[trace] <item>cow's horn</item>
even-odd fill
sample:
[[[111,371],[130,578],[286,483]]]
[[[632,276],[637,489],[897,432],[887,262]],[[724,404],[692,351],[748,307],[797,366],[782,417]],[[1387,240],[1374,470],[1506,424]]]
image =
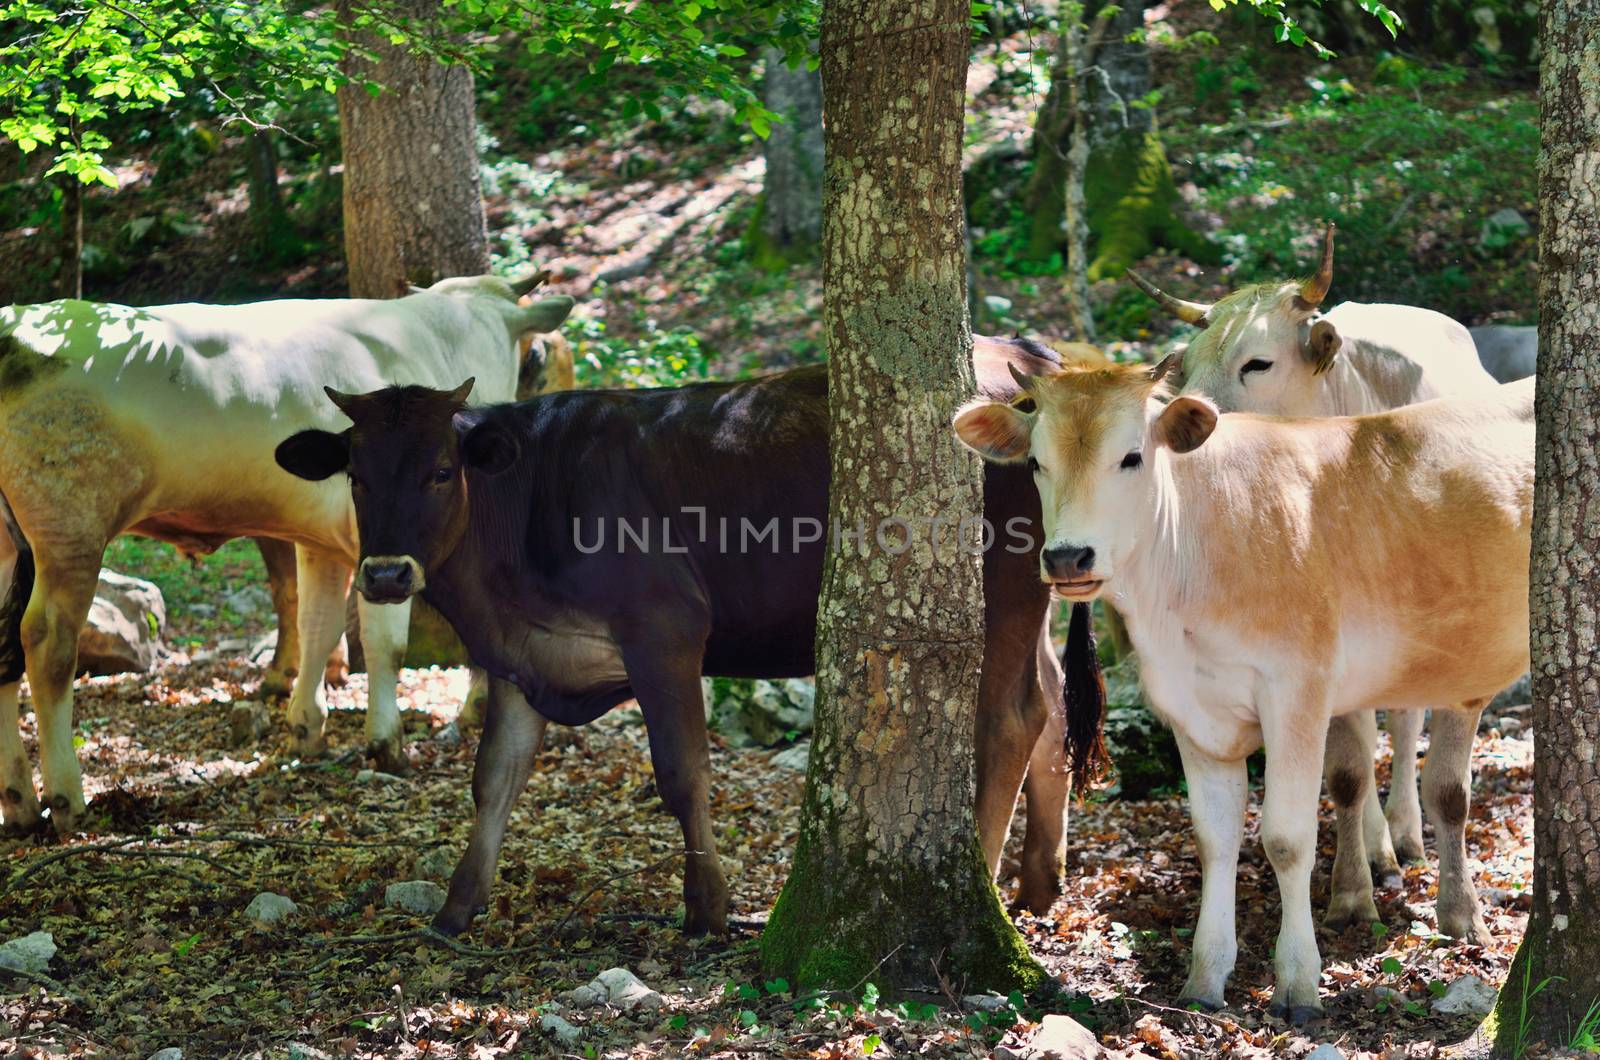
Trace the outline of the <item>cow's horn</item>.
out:
[[[1031,394],[1035,382],[1034,378],[1021,372],[1015,364],[1008,361],[1007,366],[1009,373],[1021,391]]]
[[[1300,299],[1309,307],[1319,306],[1330,289],[1332,280],[1335,225],[1330,221],[1326,227],[1322,259],[1316,274],[1301,286]]]
[[[1168,355],[1149,369],[1149,376],[1152,382],[1158,383],[1181,362],[1181,354],[1174,352]]]
[[[449,403],[459,406],[464,405],[475,383],[475,377],[469,377],[460,385],[448,394]]]
[[[1186,323],[1201,326],[1206,324],[1211,305],[1179,299],[1160,290],[1132,269],[1128,269],[1126,274],[1132,282],[1170,313]]]
[[[552,273],[547,269],[539,269],[533,273],[518,280],[511,281],[510,286],[514,296],[519,298],[526,295],[551,279]]]
[[[323,386],[325,394],[340,411],[353,418],[351,410],[360,396],[344,393],[336,390],[331,387]]]

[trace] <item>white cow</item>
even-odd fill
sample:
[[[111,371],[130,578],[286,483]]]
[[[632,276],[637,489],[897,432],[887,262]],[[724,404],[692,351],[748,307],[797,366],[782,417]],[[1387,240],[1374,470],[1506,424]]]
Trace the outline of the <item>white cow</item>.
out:
[[[1481,364],[1471,334],[1457,321],[1431,310],[1402,305],[1343,303],[1325,313],[1319,309],[1332,283],[1334,227],[1326,228],[1321,266],[1310,281],[1252,284],[1211,305],[1175,299],[1130,271],[1133,281],[1180,319],[1203,329],[1188,346],[1182,357],[1183,393],[1205,394],[1222,410],[1293,416],[1334,416],[1378,412],[1436,398],[1485,396],[1498,385]],[[1417,774],[1417,747],[1425,712],[1390,710],[1386,723],[1393,744],[1392,781],[1387,805],[1380,810],[1373,771],[1376,739],[1374,715],[1354,717],[1336,723],[1333,741],[1350,753],[1365,756],[1365,764],[1328,759],[1330,788],[1339,816],[1339,841],[1330,927],[1379,918],[1371,894],[1354,894],[1357,878],[1348,872],[1347,845],[1358,838],[1369,861],[1392,887],[1401,884],[1399,861],[1424,857]],[[1360,806],[1344,802],[1351,788],[1331,784],[1336,771],[1363,768],[1368,778]],[[1451,925],[1483,939],[1481,922]]]
[[[1384,704],[1404,709],[1444,703],[1440,716],[1468,715],[1528,667],[1527,599],[1534,454],[1533,381],[1511,384],[1485,398],[1435,401],[1370,416],[1288,420],[1218,412],[1206,398],[1185,395],[1166,402],[1158,384],[1177,356],[1157,366],[1078,370],[1022,381],[1034,408],[979,400],[962,407],[953,423],[961,440],[991,462],[1030,463],[1040,492],[1047,545],[1041,554],[1042,575],[1065,600],[1113,600],[1126,619],[1152,705],[1178,734],[1202,868],[1203,894],[1184,999],[1219,1007],[1237,955],[1234,887],[1247,792],[1246,757],[1263,744],[1267,752],[1261,840],[1279,881],[1283,912],[1276,949],[1273,1012],[1299,1022],[1317,1012],[1320,965],[1309,899],[1320,781],[1330,720]],[[1466,819],[1470,797],[1460,769],[1428,770],[1429,801],[1446,819]],[[1431,755],[1466,761],[1472,745],[1436,737]],[[1475,898],[1446,890],[1451,877],[1441,874],[1440,911]],[[1441,851],[1441,860],[1465,861],[1460,847]],[[1359,789],[1367,773],[1357,769],[1346,780]]]
[[[0,496],[10,534],[0,534],[0,819],[9,830],[36,828],[42,816],[18,729],[19,639],[34,700],[45,805],[57,832],[68,832],[85,807],[81,778],[72,742],[71,702],[77,638],[89,609],[105,545],[124,530],[166,540],[192,551],[208,551],[234,536],[262,535],[296,542],[300,663],[288,710],[295,751],[307,755],[323,749],[325,716],[319,676],[343,629],[345,593],[358,549],[349,489],[342,482],[308,483],[277,468],[274,447],[309,423],[340,431],[347,424],[322,388],[364,392],[397,382],[448,388],[475,376],[477,398],[510,401],[518,379],[518,339],[560,326],[573,302],[560,296],[519,307],[516,299],[544,279],[542,273],[516,284],[489,276],[446,280],[399,300],[284,300],[234,306],[187,304],[141,308],[68,301],[0,309]],[[362,606],[363,641],[370,674],[366,738],[381,767],[404,766],[396,696],[397,661],[404,644],[409,608]]]

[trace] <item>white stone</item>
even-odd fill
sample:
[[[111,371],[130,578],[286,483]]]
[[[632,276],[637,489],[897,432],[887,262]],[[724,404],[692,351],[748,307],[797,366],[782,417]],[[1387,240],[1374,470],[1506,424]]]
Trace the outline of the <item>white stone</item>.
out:
[[[811,745],[811,741],[807,740],[797,743],[773,755],[771,760],[772,764],[780,768],[790,769],[802,773],[807,770]]]
[[[259,927],[270,927],[295,914],[298,910],[297,904],[287,897],[273,892],[261,892],[252,899],[245,911],[245,916]]]
[[[1436,1014],[1455,1016],[1469,1015],[1476,1017],[1487,1015],[1494,1008],[1498,995],[1496,989],[1475,975],[1467,975],[1451,983],[1444,994],[1433,1002],[1432,1009]]]
[[[36,974],[44,974],[50,961],[57,951],[51,932],[36,931],[0,944],[0,967]]]
[[[591,1007],[601,1004],[612,1004],[626,1011],[638,1009],[657,1010],[666,1003],[660,994],[643,983],[629,969],[617,967],[600,972],[589,984],[578,987],[563,996],[576,1007]]]
[[[581,1038],[582,1032],[579,1028],[554,1013],[545,1013],[540,1019],[541,1029],[562,1044],[569,1046],[573,1045]]]
[[[446,879],[452,875],[457,859],[456,855],[450,847],[441,846],[432,848],[417,857],[414,870],[418,876],[423,878]]]
[[[242,700],[234,703],[229,712],[230,743],[234,747],[242,747],[259,741],[270,733],[272,725],[270,712],[263,703],[253,700]]]
[[[998,1012],[1009,1006],[1009,1000],[996,992],[963,996],[961,1000],[963,1009],[970,1011],[987,1012]]]
[[[151,583],[106,569],[102,571],[85,627],[79,638],[78,671],[99,675],[149,671],[165,652],[160,636],[167,620],[164,602],[158,587]]]
[[[181,1048],[177,1047],[165,1047],[150,1055],[146,1060],[183,1060],[183,1053]]]
[[[439,911],[445,903],[447,895],[443,888],[430,880],[416,880],[389,884],[385,891],[385,905],[390,908],[399,908],[421,916],[431,916]]]
[[[385,785],[402,782],[402,778],[389,773],[368,769],[362,769],[356,774],[355,781],[359,783],[381,784]]]
[[[1023,1054],[1030,1060],[1086,1060],[1104,1055],[1104,1049],[1090,1030],[1068,1016],[1060,1014],[1045,1015]]]
[[[1302,1060],[1345,1060],[1345,1053],[1338,1047],[1330,1043],[1321,1043]]]

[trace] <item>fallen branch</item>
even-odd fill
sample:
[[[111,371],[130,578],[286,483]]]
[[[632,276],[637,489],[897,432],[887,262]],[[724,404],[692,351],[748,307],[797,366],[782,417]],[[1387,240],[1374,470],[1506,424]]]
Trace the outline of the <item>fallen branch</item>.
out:
[[[0,965],[0,975],[6,975],[42,986],[50,990],[81,1007],[87,1007],[81,998],[70,991],[58,981],[48,976],[38,973]]]

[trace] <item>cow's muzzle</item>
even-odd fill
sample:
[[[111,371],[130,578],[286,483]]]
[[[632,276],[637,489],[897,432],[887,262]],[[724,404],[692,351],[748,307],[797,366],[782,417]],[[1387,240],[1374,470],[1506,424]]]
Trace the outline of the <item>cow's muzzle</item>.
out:
[[[1043,578],[1060,597],[1076,601],[1091,599],[1097,594],[1103,579],[1094,573],[1095,553],[1093,547],[1065,546],[1050,546],[1041,552],[1041,573]]]
[[[424,589],[425,579],[421,565],[410,556],[371,556],[362,561],[356,579],[356,588],[369,602],[381,604],[402,602]]]

